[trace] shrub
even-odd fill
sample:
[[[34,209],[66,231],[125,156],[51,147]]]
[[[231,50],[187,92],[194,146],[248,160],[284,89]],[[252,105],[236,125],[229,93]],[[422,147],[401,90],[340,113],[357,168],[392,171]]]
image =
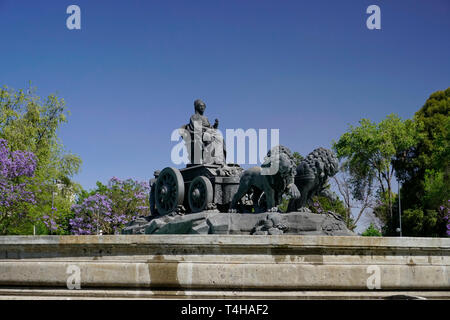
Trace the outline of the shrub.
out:
[[[369,224],[371,225],[360,235],[364,236],[381,237],[382,235],[380,231],[375,227],[373,223]]]

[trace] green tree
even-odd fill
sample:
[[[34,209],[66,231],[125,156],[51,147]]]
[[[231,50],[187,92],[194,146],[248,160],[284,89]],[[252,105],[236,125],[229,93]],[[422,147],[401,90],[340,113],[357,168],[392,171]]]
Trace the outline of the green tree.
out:
[[[308,206],[310,210],[315,213],[323,213],[331,211],[341,216],[344,220],[347,226],[350,230],[354,230],[356,226],[355,222],[352,217],[349,213],[345,206],[344,202],[338,198],[330,199],[329,197],[319,196],[314,196],[312,200],[313,200],[311,205]]]
[[[432,94],[427,100],[422,108],[415,113],[414,120],[418,128],[417,143],[400,151],[397,160],[394,164],[399,177],[403,183],[403,190],[402,195],[405,200],[405,204],[411,208],[424,205],[421,201],[425,196],[426,191],[424,182],[427,174],[427,170],[432,170],[439,171],[445,174],[447,180],[450,163],[450,88],[444,91],[438,91]],[[429,172],[432,176],[434,173]]]
[[[33,178],[36,197],[36,204],[26,206],[28,220],[22,221],[18,227],[9,230],[9,234],[29,234],[33,232],[33,225],[37,225],[39,233],[55,232],[64,234],[63,230],[52,230],[46,227],[42,218],[47,215],[58,215],[54,218],[70,214],[70,208],[73,195],[81,188],[70,179],[79,171],[81,164],[81,158],[65,151],[61,142],[58,138],[57,132],[61,125],[67,121],[68,112],[64,101],[53,94],[44,99],[36,95],[36,88],[31,88],[24,90],[15,90],[5,86],[0,89],[0,137],[7,141],[11,151],[22,150],[34,153],[37,158],[37,167]]]
[[[450,196],[450,87],[444,91],[438,91],[430,95],[421,109],[416,112],[413,119],[417,128],[417,139],[414,145],[399,151],[394,166],[398,176],[402,182],[401,195],[404,218],[410,223],[404,223],[403,233],[407,235],[432,236],[445,236],[446,222],[444,215],[440,213],[440,207],[446,204]]]
[[[365,236],[370,236],[381,237],[382,235],[380,231],[375,227],[373,223],[371,223],[369,227],[360,235]]]
[[[424,210],[420,208],[414,209],[407,209],[402,211],[402,225],[403,233],[408,236],[425,236],[438,237],[443,235],[446,231],[439,230],[439,225],[440,221],[438,212],[435,210]]]
[[[346,168],[341,168],[340,172],[331,179],[333,181],[342,199],[342,202],[345,209],[347,225],[350,229],[350,226],[354,228],[362,216],[370,210],[374,208],[375,201],[371,184],[365,183],[365,184],[358,182],[358,187],[356,188],[358,192],[357,200],[353,194],[352,186],[355,182],[345,169]]]
[[[296,152],[295,152],[292,154],[294,158],[294,160],[297,166],[299,165],[304,158],[300,153]]]
[[[333,148],[336,152],[338,156],[343,162],[343,168],[350,176],[352,194],[356,200],[362,200],[365,188],[376,188],[376,192],[378,199],[382,202],[387,204],[386,209],[380,218],[385,220],[394,218],[393,211],[393,205],[394,193],[392,187],[392,180],[394,176],[394,168],[393,163],[400,150],[404,150],[414,145],[416,138],[416,126],[414,122],[410,120],[403,120],[396,115],[391,114],[379,123],[372,122],[368,119],[361,119],[358,126],[350,126],[347,132],[343,134],[337,142],[333,142]]]
[[[435,210],[440,206],[444,204],[450,197],[450,184],[448,176],[448,172],[443,172],[445,171],[434,169],[426,169],[425,173],[424,182],[424,195],[423,200],[424,208],[427,208]]]

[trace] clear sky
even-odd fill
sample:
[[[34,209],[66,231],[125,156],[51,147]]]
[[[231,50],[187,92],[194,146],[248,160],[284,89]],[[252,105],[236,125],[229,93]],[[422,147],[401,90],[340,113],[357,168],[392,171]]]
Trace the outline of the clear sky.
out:
[[[409,119],[432,92],[447,88],[450,84],[450,4],[448,0],[371,1],[359,0],[328,1],[232,0],[172,1],[102,0],[38,1],[0,0],[0,26],[1,38],[0,83],[17,89],[26,87],[31,80],[42,97],[55,92],[65,99],[71,113],[69,122],[60,129],[60,137],[68,150],[80,156],[83,161],[82,172],[74,178],[86,188],[93,188],[97,180],[105,182],[113,176],[143,180],[151,178],[153,171],[171,165],[170,152],[175,143],[170,141],[170,132],[188,122],[193,110],[193,101],[199,97],[207,103],[206,114],[212,123],[215,117],[220,119],[220,128],[280,128],[280,143],[305,155],[320,146],[328,147],[344,133],[348,125],[366,117],[378,122],[391,112]],[[381,7],[381,30],[368,30],[366,26],[366,8],[373,3]],[[68,30],[66,26],[66,7],[76,3],[81,9],[81,30]]]

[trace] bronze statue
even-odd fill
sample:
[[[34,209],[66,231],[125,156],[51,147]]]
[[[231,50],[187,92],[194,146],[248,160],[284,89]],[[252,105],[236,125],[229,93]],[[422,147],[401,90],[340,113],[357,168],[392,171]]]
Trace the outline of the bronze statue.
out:
[[[222,134],[217,130],[219,123],[218,119],[215,119],[214,125],[211,125],[208,119],[204,114],[206,108],[206,104],[202,100],[198,99],[194,101],[195,114],[191,116],[189,124],[185,125],[180,129],[180,133],[184,140],[188,151],[191,164],[215,164],[224,165],[226,158],[226,152],[224,140]]]
[[[225,164],[225,147],[222,135],[218,129],[218,119],[211,125],[204,113],[207,105],[199,99],[194,102],[195,114],[191,116],[188,124],[179,129],[188,150],[191,163],[181,170],[170,166],[156,172],[150,182],[151,188],[150,197],[151,216],[131,222],[123,232],[138,234],[242,234],[269,235],[292,234],[339,235],[355,235],[347,229],[344,219],[330,211],[320,214],[313,213],[306,207],[315,195],[327,196],[331,198],[335,196],[327,186],[327,179],[337,173],[339,161],[331,150],[320,148],[316,149],[297,165],[290,149],[280,145],[273,148],[268,152],[261,166],[245,170],[236,164]],[[278,206],[286,200],[285,195],[290,199],[286,213],[280,215]],[[243,215],[236,216],[225,212],[234,213],[239,212]]]
[[[338,171],[338,160],[334,152],[331,150],[320,147],[311,152],[297,167],[296,172],[295,182],[301,194],[300,198],[291,200],[288,206],[288,210],[291,211],[301,210],[307,206],[314,196],[324,196],[334,200],[335,196],[334,193],[329,189],[328,182],[328,178],[333,177]]]
[[[294,182],[296,171],[296,166],[292,155],[289,149],[281,145],[273,148],[268,153],[263,164],[259,167],[255,167],[245,170],[241,176],[238,190],[231,201],[230,212],[237,212],[237,204],[245,195],[251,193],[252,202],[255,209],[264,206],[265,211],[271,212],[278,211],[278,205],[281,203],[283,194],[289,195],[294,199],[300,199],[300,193]],[[275,168],[274,172],[269,172],[271,168]],[[260,204],[265,201],[265,204]]]

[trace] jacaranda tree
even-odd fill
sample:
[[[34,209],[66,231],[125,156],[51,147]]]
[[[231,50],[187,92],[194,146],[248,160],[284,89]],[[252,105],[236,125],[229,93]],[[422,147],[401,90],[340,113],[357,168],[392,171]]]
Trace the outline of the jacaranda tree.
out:
[[[78,203],[72,206],[73,218],[69,221],[71,233],[76,235],[91,234],[117,234],[129,222],[140,216],[145,216],[149,214],[149,206],[148,202],[149,188],[148,183],[135,181],[131,179],[123,180],[113,177],[106,186],[97,181],[97,189],[90,192],[84,191],[78,200]]]
[[[15,90],[5,86],[0,88],[0,139],[6,140],[11,151],[26,151],[34,154],[36,163],[33,177],[29,187],[34,194],[35,204],[21,207],[19,212],[24,216],[19,224],[8,224],[6,233],[11,234],[32,234],[35,225],[37,234],[57,233],[61,234],[67,233],[67,225],[56,229],[50,220],[65,220],[71,213],[71,208],[73,197],[81,187],[72,181],[72,177],[78,172],[82,160],[77,156],[67,152],[58,137],[57,133],[62,124],[67,122],[68,111],[64,100],[52,94],[45,98],[38,97],[34,88],[29,88],[25,90]]]
[[[34,176],[36,168],[36,158],[34,154],[30,152],[16,150],[12,152],[9,150],[7,141],[0,138],[0,234],[6,234],[9,227],[19,225],[27,213],[26,204],[36,204],[35,195],[30,189],[32,181],[29,179]]]

